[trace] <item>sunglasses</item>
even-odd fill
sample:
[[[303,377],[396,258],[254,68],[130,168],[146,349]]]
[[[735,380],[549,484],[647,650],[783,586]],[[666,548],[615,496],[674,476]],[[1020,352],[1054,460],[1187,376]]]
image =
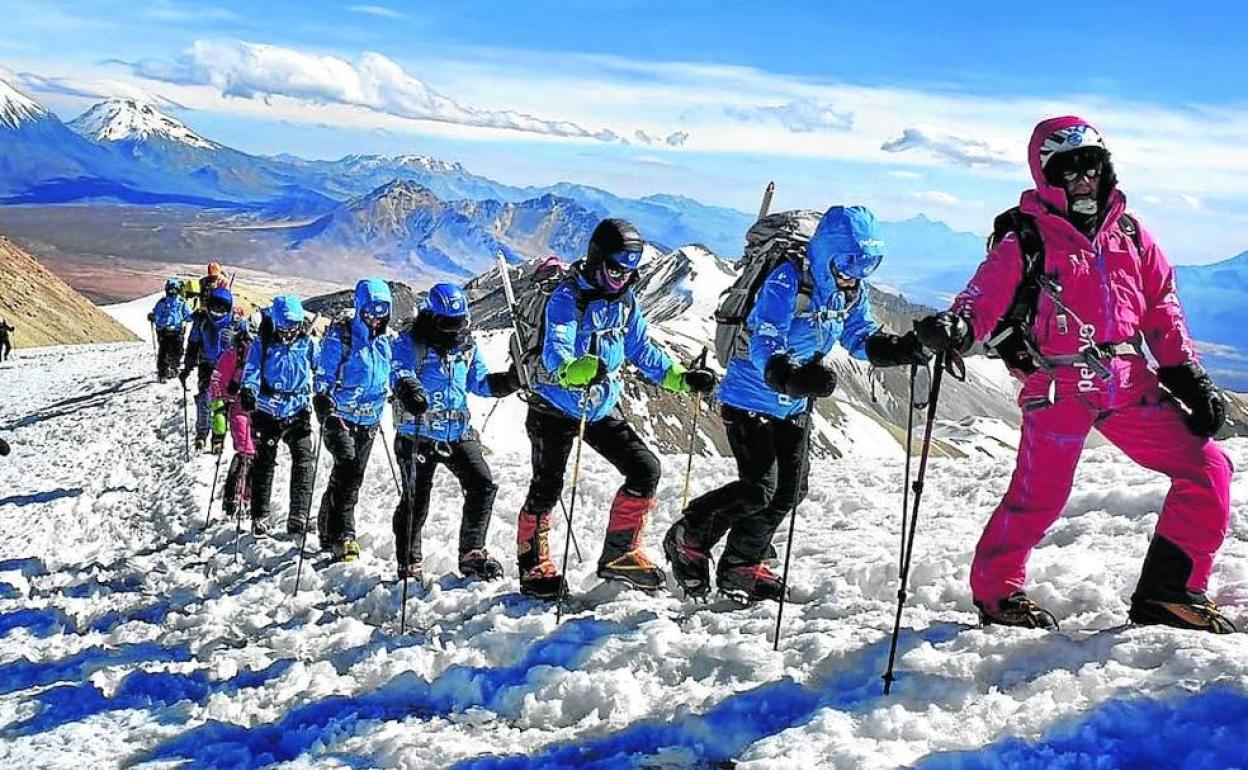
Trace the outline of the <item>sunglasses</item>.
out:
[[[433,325],[436,330],[448,333],[461,331],[468,326],[469,320],[467,316],[434,316]]]
[[[368,318],[377,319],[388,317],[390,314],[390,307],[387,303],[381,302],[374,302],[361,309],[361,315]]]
[[[1081,178],[1085,178],[1089,180],[1093,181],[1099,178],[1102,172],[1102,166],[1098,161],[1081,167],[1077,166],[1061,172],[1061,178],[1065,184],[1072,184]]]

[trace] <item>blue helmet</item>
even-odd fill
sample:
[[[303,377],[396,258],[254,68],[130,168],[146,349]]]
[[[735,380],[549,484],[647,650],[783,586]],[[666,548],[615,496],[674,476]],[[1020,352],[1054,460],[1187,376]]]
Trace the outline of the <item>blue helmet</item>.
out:
[[[468,300],[462,288],[456,285],[448,283],[438,283],[431,288],[424,305],[433,315],[451,318],[467,318],[469,314]]]
[[[877,269],[884,256],[884,245],[876,218],[869,209],[861,206],[833,206],[823,215],[807,248],[808,261],[817,283],[829,277],[864,279]]]
[[[354,299],[357,315],[378,318],[388,317],[391,313],[392,303],[392,295],[389,285],[380,278],[362,279],[356,285]]]
[[[303,323],[307,317],[301,301],[296,295],[291,294],[275,295],[269,314],[275,329],[290,329]]]
[[[169,277],[164,284],[164,290],[166,294],[176,294],[182,291],[183,284],[180,278],[174,277]]]
[[[233,296],[229,289],[225,287],[218,287],[211,290],[205,302],[205,307],[209,315],[217,317],[224,317],[229,315],[233,309]]]

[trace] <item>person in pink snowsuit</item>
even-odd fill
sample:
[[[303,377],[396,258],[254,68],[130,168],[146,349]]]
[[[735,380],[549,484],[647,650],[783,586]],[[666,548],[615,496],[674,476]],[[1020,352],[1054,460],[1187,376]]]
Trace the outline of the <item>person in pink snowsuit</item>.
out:
[[[971,572],[972,593],[984,623],[1056,628],[1056,619],[1024,593],[1027,559],[1066,504],[1086,437],[1093,428],[1140,465],[1169,476],[1171,481],[1130,607],[1130,620],[1225,633],[1235,629],[1205,594],[1216,553],[1229,529],[1232,462],[1211,438],[1225,420],[1225,403],[1199,362],[1176,291],[1174,271],[1153,238],[1125,211],[1126,201],[1117,184],[1109,154],[1099,133],[1080,117],[1046,119],[1035,128],[1027,154],[1036,189],[1025,191],[1011,221],[1025,223],[998,240],[950,310],[919,321],[919,336],[930,348],[966,351],[975,340],[997,342],[1017,306],[1016,293],[1029,275],[1045,274],[1034,286],[1034,320],[1016,329],[1015,339],[1027,339],[1022,366],[1011,367],[1021,379],[1022,427],[1017,463],[1008,491],[992,515],[977,545]],[[1025,271],[1027,253],[1037,254],[1039,271]],[[1156,360],[1157,370],[1150,368],[1144,346]]]
[[[227,515],[234,515],[239,511],[249,510],[250,492],[250,466],[256,452],[251,433],[250,414],[242,408],[238,398],[243,368],[252,339],[250,326],[246,318],[237,322],[234,333],[234,344],[229,346],[218,360],[210,381],[209,394],[215,415],[219,411],[225,412],[235,453],[225,480],[224,505]]]

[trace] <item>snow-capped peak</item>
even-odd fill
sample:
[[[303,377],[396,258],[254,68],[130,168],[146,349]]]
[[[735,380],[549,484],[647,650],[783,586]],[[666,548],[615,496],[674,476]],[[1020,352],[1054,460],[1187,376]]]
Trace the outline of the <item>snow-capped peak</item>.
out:
[[[25,122],[39,120],[45,118],[49,115],[48,111],[36,102],[18,91],[5,81],[0,78],[0,126],[15,129]]]
[[[82,136],[96,142],[145,141],[154,138],[161,138],[199,148],[213,149],[219,146],[197,134],[180,121],[161,112],[149,104],[133,99],[114,98],[98,104],[72,122],[70,126]]]

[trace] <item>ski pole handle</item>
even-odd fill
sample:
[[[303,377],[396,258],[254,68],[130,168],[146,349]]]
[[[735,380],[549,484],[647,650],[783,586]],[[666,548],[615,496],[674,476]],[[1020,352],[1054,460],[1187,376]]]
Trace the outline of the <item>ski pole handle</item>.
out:
[[[762,219],[768,215],[775,189],[775,181],[770,181],[765,189],[759,211],[758,219]]]

